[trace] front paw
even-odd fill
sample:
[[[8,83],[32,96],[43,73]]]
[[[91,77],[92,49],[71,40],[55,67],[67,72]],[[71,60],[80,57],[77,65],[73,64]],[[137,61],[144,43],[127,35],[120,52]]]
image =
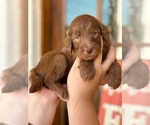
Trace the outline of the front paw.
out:
[[[80,63],[79,70],[80,68],[80,73],[81,77],[84,81],[94,79],[95,73],[96,73],[94,65],[92,61],[85,61],[81,60]]]
[[[67,89],[66,88],[62,88],[61,91],[55,91],[56,95],[62,100],[64,101],[68,101],[69,98]]]
[[[121,71],[122,73],[120,65],[116,62],[118,61],[115,61],[115,63],[114,61],[107,72],[108,73],[106,79],[106,81],[111,88],[116,89],[120,86],[122,78],[121,75]]]

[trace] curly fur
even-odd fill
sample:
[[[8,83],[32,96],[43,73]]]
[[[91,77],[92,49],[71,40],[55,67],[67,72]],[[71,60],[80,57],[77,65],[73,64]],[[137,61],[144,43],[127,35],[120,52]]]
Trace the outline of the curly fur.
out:
[[[55,50],[48,53],[43,56],[37,66],[31,70],[30,75],[30,79],[31,83],[30,92],[35,92],[39,90],[42,86],[44,86],[56,92],[56,93],[60,98],[65,100],[68,99],[68,95],[67,90],[62,84],[67,82],[67,76],[73,63],[74,63],[76,57],[78,56],[81,60],[79,65],[80,73],[81,76],[83,80],[89,80],[94,78],[95,74],[95,68],[93,62],[96,57],[100,54],[101,43],[100,39],[102,35],[103,43],[103,54],[102,61],[104,61],[105,60],[110,47],[109,32],[107,28],[99,21],[94,17],[89,15],[80,15],[73,20],[69,28],[66,33],[67,34],[65,42],[66,44],[62,50]],[[115,89],[118,88],[121,83],[121,67],[115,60],[108,71],[108,75],[107,80],[106,80],[109,86]]]

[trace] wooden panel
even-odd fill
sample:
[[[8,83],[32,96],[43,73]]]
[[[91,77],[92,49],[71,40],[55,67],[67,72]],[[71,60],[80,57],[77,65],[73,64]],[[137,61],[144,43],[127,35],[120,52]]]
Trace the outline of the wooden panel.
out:
[[[43,27],[42,30],[43,34],[42,32],[42,55],[49,51],[54,49],[58,49],[61,48],[62,44],[62,41],[64,41],[64,32],[65,26],[64,10],[65,0],[58,1],[54,0],[43,0],[43,12],[42,17],[43,21],[42,26]]]
[[[50,0],[43,0],[42,3],[42,25],[41,23],[42,27],[42,34],[41,49],[41,55],[42,55],[49,51],[50,49],[50,41],[49,43],[50,39],[50,35],[49,37],[50,31],[50,22],[51,24],[50,15]]]
[[[41,50],[41,56],[49,51],[56,49],[60,49],[62,46],[63,42],[65,38],[65,3],[66,5],[65,0],[58,1],[56,0],[43,0],[42,3],[42,33]],[[57,110],[53,124],[54,125],[65,125],[64,121],[65,117],[64,113],[65,109],[65,103],[63,102],[61,102],[57,109]]]
[[[101,20],[102,15],[101,17],[102,13],[102,0],[97,0],[97,9],[96,7],[97,11],[97,19]]]

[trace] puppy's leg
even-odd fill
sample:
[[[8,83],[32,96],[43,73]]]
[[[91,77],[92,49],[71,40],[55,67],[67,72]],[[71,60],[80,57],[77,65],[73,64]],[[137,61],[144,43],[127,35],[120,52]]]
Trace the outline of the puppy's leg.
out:
[[[36,75],[34,70],[32,70],[29,78],[30,82],[32,83],[30,88],[29,91],[31,93],[33,93],[41,89],[43,85],[43,78],[37,75]]]
[[[147,65],[140,61],[139,61],[135,63],[128,69],[128,70],[124,76],[123,74],[123,83],[125,83],[132,87],[136,89],[140,89],[146,86],[149,82],[149,70]]]
[[[106,81],[110,87],[113,87],[111,88],[116,89],[120,86],[122,77],[121,72],[122,74],[121,69],[121,67],[116,60],[115,62],[113,62],[108,71]]]
[[[48,88],[55,92],[62,100],[68,100],[68,95],[67,88],[62,84],[67,83],[68,66],[68,65],[67,61],[64,55],[62,54],[58,54],[60,55],[55,55],[55,58],[54,56],[52,62],[51,60],[51,65],[49,65],[48,69],[45,71],[47,71],[46,75],[44,79],[44,85]]]
[[[81,60],[79,66],[81,78],[84,80],[89,80],[94,78],[96,72],[95,69],[93,62],[94,61],[89,61]]]
[[[56,84],[52,83],[54,84],[50,84],[49,89],[50,89],[55,92],[58,97],[60,97],[61,100],[67,101],[69,97],[68,96],[68,92],[66,86],[65,88],[65,84],[63,87],[63,85],[59,83],[54,83]]]
[[[5,85],[2,89],[2,93],[6,93],[13,92],[19,89],[23,86],[24,82],[23,78],[18,76],[15,76],[10,74],[8,75],[7,76],[2,78],[2,79],[5,83]]]

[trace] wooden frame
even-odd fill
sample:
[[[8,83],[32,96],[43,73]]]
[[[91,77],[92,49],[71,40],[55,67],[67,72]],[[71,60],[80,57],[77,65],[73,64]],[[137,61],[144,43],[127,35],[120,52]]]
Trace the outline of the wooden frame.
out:
[[[59,49],[62,47],[64,39],[65,39],[65,7],[66,1],[64,0],[59,1],[55,0],[43,0],[41,1],[42,7],[42,20],[41,27],[42,31],[41,48],[41,55],[42,55],[50,51],[55,49]],[[61,102],[58,107],[57,110],[53,124],[54,125],[65,125],[64,121],[65,119],[65,109],[64,111],[65,103],[63,102]]]
[[[42,3],[42,39],[41,44],[42,48],[41,53],[42,55],[49,51],[54,49],[58,49],[61,48],[63,42],[65,37],[64,38],[65,30],[65,20],[64,16],[65,12],[65,0],[58,1],[54,0],[43,0]]]

